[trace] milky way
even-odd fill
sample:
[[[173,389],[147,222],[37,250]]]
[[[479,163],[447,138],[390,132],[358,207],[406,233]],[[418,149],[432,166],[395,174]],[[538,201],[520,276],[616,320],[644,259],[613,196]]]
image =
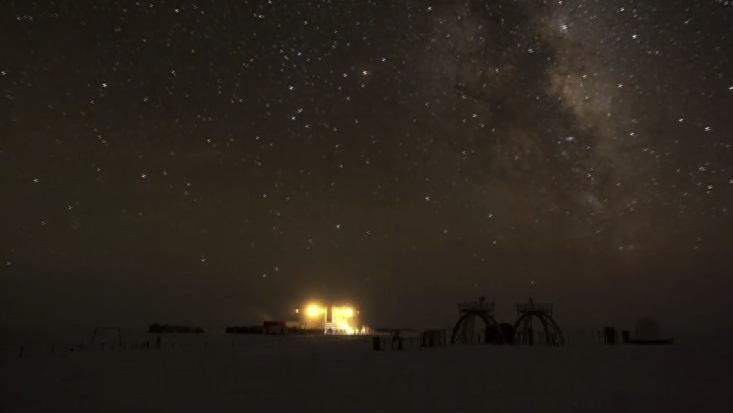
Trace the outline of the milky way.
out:
[[[580,319],[613,319],[624,299],[632,312],[690,304],[704,295],[703,313],[723,304],[724,298],[713,291],[730,287],[728,255],[732,252],[733,156],[730,109],[733,105],[733,7],[726,1],[446,1],[370,1],[112,2],[5,2],[2,6],[0,156],[4,194],[0,251],[6,323],[21,323],[31,318],[70,321],[96,309],[95,317],[133,322],[184,319],[225,322],[281,313],[307,296],[357,299],[382,323],[450,319],[454,300],[485,293],[508,304],[531,293],[561,302]],[[50,316],[51,309],[70,299],[75,302],[66,314]],[[597,314],[577,315],[590,302],[600,303]]]

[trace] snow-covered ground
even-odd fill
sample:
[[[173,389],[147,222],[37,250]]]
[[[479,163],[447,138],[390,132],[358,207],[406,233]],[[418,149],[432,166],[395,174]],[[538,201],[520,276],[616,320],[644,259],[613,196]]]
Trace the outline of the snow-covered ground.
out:
[[[195,337],[164,338],[161,349],[96,349],[87,346],[83,351],[69,352],[70,347],[27,351],[22,358],[6,351],[0,366],[1,412],[217,412],[222,411],[255,412],[653,412],[733,412],[733,347],[730,342],[682,343],[671,346],[603,346],[595,344],[571,345],[561,348],[493,346],[459,346],[421,350],[374,352],[368,337],[242,336],[207,335]]]

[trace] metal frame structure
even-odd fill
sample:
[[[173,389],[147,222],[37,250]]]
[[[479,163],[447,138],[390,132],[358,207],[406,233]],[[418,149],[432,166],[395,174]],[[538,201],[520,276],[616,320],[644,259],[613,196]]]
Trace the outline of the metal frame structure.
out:
[[[517,319],[514,325],[514,344],[531,345],[535,345],[535,331],[533,327],[534,318],[540,321],[544,335],[544,344],[554,346],[559,346],[564,344],[564,337],[562,331],[552,317],[553,305],[548,303],[535,303],[531,297],[528,302],[523,304],[517,304]]]
[[[459,310],[459,318],[452,331],[451,340],[451,344],[455,344],[460,331],[463,329],[468,328],[469,324],[475,322],[476,318],[483,320],[485,327],[483,339],[484,343],[491,343],[493,338],[497,339],[499,342],[503,342],[499,325],[493,316],[494,310],[494,302],[485,302],[485,297],[480,297],[478,301],[474,302],[466,302],[458,304]]]

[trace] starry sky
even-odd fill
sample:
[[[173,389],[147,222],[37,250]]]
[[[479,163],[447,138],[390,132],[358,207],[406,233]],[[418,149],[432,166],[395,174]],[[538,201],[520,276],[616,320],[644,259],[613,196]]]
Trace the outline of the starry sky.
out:
[[[712,315],[729,307],[733,258],[733,3],[726,0],[629,0],[428,0],[30,1],[9,1],[0,4],[0,176],[3,212],[0,216],[0,294],[3,325],[94,323],[144,325],[154,321],[208,324],[256,323],[267,317],[279,318],[308,298],[355,301],[372,325],[448,325],[456,316],[455,302],[483,295],[496,302],[500,318],[512,318],[512,304],[529,297],[555,302],[560,323],[594,326],[650,314],[673,326],[721,325]]]

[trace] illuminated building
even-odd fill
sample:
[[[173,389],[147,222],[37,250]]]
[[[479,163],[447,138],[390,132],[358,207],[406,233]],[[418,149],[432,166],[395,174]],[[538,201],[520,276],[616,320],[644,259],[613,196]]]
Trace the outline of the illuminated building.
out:
[[[310,303],[302,308],[295,309],[295,313],[299,316],[302,328],[312,330],[323,330],[324,334],[349,335],[366,333],[366,327],[361,324],[359,311],[354,306],[348,305],[324,305],[317,303]]]

